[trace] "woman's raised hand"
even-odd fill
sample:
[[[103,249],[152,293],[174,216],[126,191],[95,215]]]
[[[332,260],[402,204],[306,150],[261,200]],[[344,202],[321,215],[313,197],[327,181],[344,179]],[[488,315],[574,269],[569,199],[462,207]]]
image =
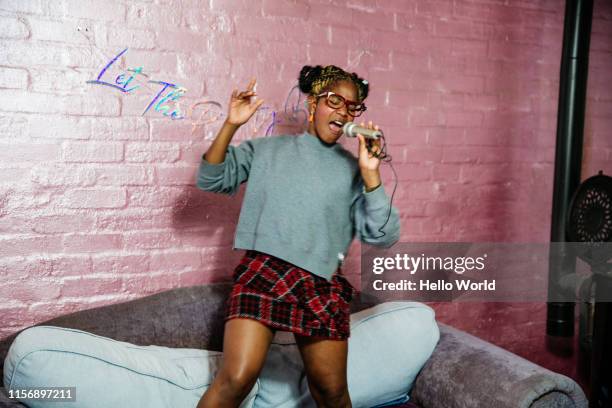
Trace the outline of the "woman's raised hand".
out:
[[[247,122],[262,104],[263,104],[264,100],[260,99],[255,102],[251,103],[251,98],[256,95],[254,88],[257,80],[254,77],[248,84],[246,91],[240,92],[236,89],[234,89],[231,95],[230,100],[227,120],[225,121],[232,125],[240,126]]]

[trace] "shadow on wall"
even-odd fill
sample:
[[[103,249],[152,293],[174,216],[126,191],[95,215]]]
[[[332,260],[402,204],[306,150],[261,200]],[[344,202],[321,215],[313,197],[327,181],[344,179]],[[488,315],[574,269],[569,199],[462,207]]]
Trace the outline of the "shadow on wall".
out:
[[[233,250],[233,243],[235,231],[238,221],[246,187],[246,183],[242,184],[235,196],[203,191],[196,187],[196,171],[191,178],[193,184],[184,186],[184,189],[172,206],[172,220],[173,234],[180,238],[183,246],[193,246],[202,248],[202,265],[198,277],[211,276],[213,282],[228,280],[244,254],[244,250]],[[302,108],[305,96],[297,91],[297,87],[292,87],[282,110],[275,111],[274,134],[268,135],[268,128],[261,128],[261,134],[254,138],[269,137],[274,137],[278,135],[299,134],[305,131],[307,126],[307,112]],[[243,134],[237,134],[231,145],[238,145],[246,140]],[[248,132],[250,128],[246,127],[238,132]],[[218,133],[218,128],[214,128],[213,134]],[[206,151],[208,147],[202,147],[202,153]]]
[[[202,250],[202,270],[211,275],[213,282],[227,280],[243,255],[243,251],[233,251],[233,244],[234,235],[243,199],[245,185],[241,186],[237,194],[233,196],[199,190],[195,185],[195,172],[194,174],[194,186],[186,186],[183,192],[177,199],[172,208],[172,226],[182,242],[188,245],[200,246]]]

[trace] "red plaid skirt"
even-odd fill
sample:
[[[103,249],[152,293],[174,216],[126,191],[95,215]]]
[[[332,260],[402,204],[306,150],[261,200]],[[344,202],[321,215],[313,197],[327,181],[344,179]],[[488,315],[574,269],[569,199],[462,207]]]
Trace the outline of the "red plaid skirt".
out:
[[[249,249],[233,272],[234,285],[226,303],[225,321],[238,317],[256,319],[274,330],[288,331],[307,336],[341,340],[346,339],[350,336],[350,302],[354,296],[355,290],[345,277],[337,273],[333,275],[331,281],[300,268],[276,257]]]

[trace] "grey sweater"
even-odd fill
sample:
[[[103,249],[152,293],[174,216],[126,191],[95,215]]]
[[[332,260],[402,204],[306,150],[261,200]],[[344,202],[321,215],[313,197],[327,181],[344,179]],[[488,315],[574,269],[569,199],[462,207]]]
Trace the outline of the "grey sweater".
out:
[[[234,195],[242,182],[248,181],[234,240],[233,249],[252,249],[277,257],[328,280],[341,264],[355,235],[363,242],[377,246],[390,247],[399,239],[400,227],[398,212],[394,206],[389,214],[390,201],[382,185],[369,192],[365,192],[356,157],[339,143],[329,145],[305,131],[299,135],[285,135],[247,140],[237,146],[229,145],[224,162],[210,165],[203,157],[197,177],[197,187],[203,190]]]

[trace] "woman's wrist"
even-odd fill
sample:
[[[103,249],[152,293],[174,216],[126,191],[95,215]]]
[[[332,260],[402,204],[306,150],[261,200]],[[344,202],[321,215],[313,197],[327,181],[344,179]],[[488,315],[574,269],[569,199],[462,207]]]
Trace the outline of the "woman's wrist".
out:
[[[376,170],[372,171],[363,171],[363,169],[361,173],[366,192],[372,191],[382,184],[379,171]]]
[[[231,130],[237,131],[236,130],[242,125],[240,124],[235,124],[230,122],[229,119],[226,118],[223,124],[223,126]]]
[[[367,188],[366,186],[365,191],[367,193],[368,193],[377,189],[381,184],[379,184],[371,188]]]

